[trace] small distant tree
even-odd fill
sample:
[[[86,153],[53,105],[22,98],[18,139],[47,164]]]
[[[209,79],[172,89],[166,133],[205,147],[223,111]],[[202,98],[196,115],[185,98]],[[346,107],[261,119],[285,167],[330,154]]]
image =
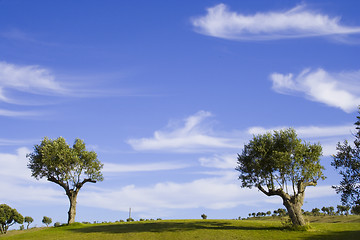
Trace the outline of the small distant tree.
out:
[[[325,215],[329,213],[329,208],[327,207],[322,207],[321,210]]]
[[[266,214],[266,215],[270,216],[271,215],[271,211],[267,211]]]
[[[32,172],[32,176],[39,180],[44,177],[49,181],[55,183],[62,187],[68,197],[70,204],[68,215],[68,224],[75,222],[77,197],[80,190],[86,182],[97,183],[95,182],[104,180],[101,171],[103,165],[97,158],[97,154],[93,151],[87,151],[85,144],[82,140],[76,139],[72,147],[67,144],[64,138],[60,137],[54,140],[48,139],[46,136],[42,141],[40,145],[35,145],[33,153],[26,155],[30,159],[28,166]]]
[[[52,219],[46,216],[44,216],[42,220],[42,223],[46,224],[48,228],[49,224],[53,223],[52,222]]]
[[[29,229],[29,225],[34,221],[32,217],[28,216],[26,216],[24,222],[28,223],[27,224],[27,229]]]
[[[313,208],[312,211],[311,211],[314,216],[319,216],[320,214],[320,209],[318,208]]]
[[[205,214],[203,214],[201,215],[202,219],[207,219],[207,215]]]
[[[351,213],[355,215],[360,215],[360,205],[356,205],[351,208]]]
[[[277,210],[278,216],[282,217],[285,216],[286,216],[287,212],[286,209],[280,208]]]
[[[306,224],[301,211],[305,196],[305,189],[309,186],[316,186],[319,179],[326,179],[321,171],[325,168],[320,164],[320,157],[322,153],[322,147],[318,144],[311,144],[304,142],[298,138],[295,130],[290,128],[285,130],[274,131],[274,135],[270,133],[254,136],[252,140],[244,146],[242,153],[238,155],[238,167],[235,169],[240,172],[239,179],[242,183],[242,187],[250,188],[255,187],[267,196],[278,196],[282,198],[283,204],[286,208],[292,223],[295,226],[301,226]]]
[[[350,145],[346,139],[342,144],[339,142],[336,147],[337,151],[337,155],[333,155],[333,160],[331,163],[339,173],[342,177],[342,179],[339,186],[333,186],[337,193],[341,195],[341,200],[343,205],[353,206],[356,205],[360,205],[360,141],[360,116],[357,116],[357,122],[355,122],[356,130],[358,131],[354,135],[355,139],[354,142],[354,146]],[[360,105],[358,113],[360,114]]]
[[[347,215],[349,214],[350,207],[348,206],[341,205],[337,205],[337,212],[342,215],[344,214]]]
[[[335,207],[331,206],[327,209],[329,209],[329,213],[328,211],[329,215],[334,215],[335,213],[334,212],[334,208]]]
[[[6,234],[9,227],[16,223],[21,224],[22,224],[24,220],[23,216],[19,213],[18,213],[16,209],[14,209],[9,206],[5,204],[1,204],[0,207],[0,230],[2,234]]]

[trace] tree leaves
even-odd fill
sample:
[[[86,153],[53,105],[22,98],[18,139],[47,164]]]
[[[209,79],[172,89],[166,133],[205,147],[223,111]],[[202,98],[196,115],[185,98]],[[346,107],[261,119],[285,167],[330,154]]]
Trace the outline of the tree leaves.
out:
[[[268,192],[270,191],[274,193],[279,192],[276,190],[283,190],[287,193],[298,194],[300,190],[298,188],[299,183],[310,185],[316,185],[317,181],[325,178],[322,172],[324,168],[320,163],[320,158],[322,150],[320,144],[310,144],[298,139],[295,130],[290,128],[285,130],[275,131],[273,135],[267,133],[262,135],[254,136],[252,140],[245,146],[241,155],[238,155],[238,167],[236,168],[240,173],[239,179],[242,181],[242,187],[265,186]],[[289,188],[293,190],[291,192]]]

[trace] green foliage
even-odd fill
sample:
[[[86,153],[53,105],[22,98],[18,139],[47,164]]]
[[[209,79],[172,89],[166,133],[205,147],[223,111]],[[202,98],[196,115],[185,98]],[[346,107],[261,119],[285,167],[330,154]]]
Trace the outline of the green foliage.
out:
[[[202,219],[207,219],[207,215],[205,214],[203,214],[201,215]]]
[[[103,176],[101,170],[103,166],[97,158],[97,154],[93,151],[87,151],[83,140],[76,139],[72,147],[67,144],[64,138],[60,137],[54,140],[48,139],[46,136],[42,141],[40,145],[34,145],[34,152],[27,155],[30,160],[28,166],[32,172],[32,176],[38,179],[45,177],[50,181],[53,180],[62,183],[69,183],[71,188],[75,188],[79,186],[79,183],[86,181],[84,180],[93,181],[103,181]]]
[[[341,200],[343,204],[351,206],[360,204],[360,146],[360,116],[357,116],[357,121],[355,124],[357,131],[355,135],[354,146],[350,145],[346,139],[341,145],[340,141],[337,145],[337,154],[333,156],[333,160],[331,164],[333,166],[337,169],[342,177],[342,179],[339,186],[333,186],[337,193],[341,195]],[[360,113],[360,106],[359,108],[359,115]]]
[[[16,209],[14,209],[9,206],[5,204],[1,204],[0,207],[0,231],[2,234],[6,234],[9,227],[15,223],[22,224],[24,220],[23,216],[19,213],[18,213]]]
[[[49,224],[53,223],[52,222],[52,219],[46,216],[44,216],[42,220],[42,223],[46,224],[48,228]]]
[[[32,172],[32,176],[38,179],[45,177],[49,181],[56,183],[63,188],[70,201],[70,206],[68,214],[68,224],[75,222],[76,208],[76,200],[79,191],[85,183],[90,182],[95,183],[103,180],[103,176],[101,172],[103,165],[97,158],[97,154],[93,151],[87,151],[84,143],[81,139],[76,139],[72,147],[67,144],[64,138],[60,137],[54,140],[49,139],[45,136],[40,145],[34,145],[34,152],[27,155],[29,162],[28,166]]]
[[[319,216],[320,214],[320,209],[318,208],[313,208],[312,211],[311,211],[314,216]]]
[[[54,227],[60,227],[62,224],[59,222],[55,222],[54,225]]]
[[[320,179],[326,179],[321,171],[325,168],[320,164],[320,158],[322,150],[320,144],[310,144],[298,139],[295,130],[291,129],[275,131],[273,135],[269,133],[256,136],[245,146],[241,155],[238,155],[238,167],[235,169],[240,172],[239,181],[240,179],[243,187],[254,187],[264,186],[273,191],[280,189],[285,190],[288,184],[293,187],[293,194],[297,195],[296,187],[299,182],[310,183],[316,183]]]
[[[360,215],[360,205],[356,205],[351,208],[351,213],[356,215]]]
[[[349,214],[350,206],[337,205],[337,213],[341,214],[342,216],[343,214],[347,215]]]
[[[133,222],[134,220],[134,219],[130,217],[125,220],[128,222]]]
[[[28,223],[27,224],[27,230],[29,228],[30,224],[34,221],[33,218],[29,216],[25,216],[25,218],[24,222]]]

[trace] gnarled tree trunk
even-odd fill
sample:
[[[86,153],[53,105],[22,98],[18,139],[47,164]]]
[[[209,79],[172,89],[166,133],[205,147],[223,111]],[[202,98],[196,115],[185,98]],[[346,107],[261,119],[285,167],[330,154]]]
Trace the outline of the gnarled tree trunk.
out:
[[[301,208],[303,204],[303,197],[298,195],[299,196],[293,196],[289,199],[284,199],[283,197],[283,204],[286,208],[287,210],[291,221],[294,226],[302,226],[306,225],[306,223],[303,217],[303,216]]]
[[[77,197],[78,192],[76,191],[69,191],[69,195],[68,193],[67,195],[69,199],[70,205],[68,213],[68,224],[74,223],[75,221],[76,211],[76,207],[77,201],[76,203]]]

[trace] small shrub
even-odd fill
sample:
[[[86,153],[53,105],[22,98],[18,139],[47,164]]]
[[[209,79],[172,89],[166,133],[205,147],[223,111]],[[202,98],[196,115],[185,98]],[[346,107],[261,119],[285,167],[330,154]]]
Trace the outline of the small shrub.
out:
[[[202,219],[207,219],[207,215],[203,214],[201,215]]]
[[[21,225],[20,228],[20,230],[24,230],[24,225]]]
[[[133,222],[134,220],[134,219],[130,217],[131,218],[127,218],[126,221],[129,222]]]
[[[124,222],[124,220],[119,220],[119,222]]]
[[[60,227],[61,225],[61,223],[59,222],[55,222],[54,225],[54,227]]]
[[[139,221],[145,221],[145,219],[140,218]]]

